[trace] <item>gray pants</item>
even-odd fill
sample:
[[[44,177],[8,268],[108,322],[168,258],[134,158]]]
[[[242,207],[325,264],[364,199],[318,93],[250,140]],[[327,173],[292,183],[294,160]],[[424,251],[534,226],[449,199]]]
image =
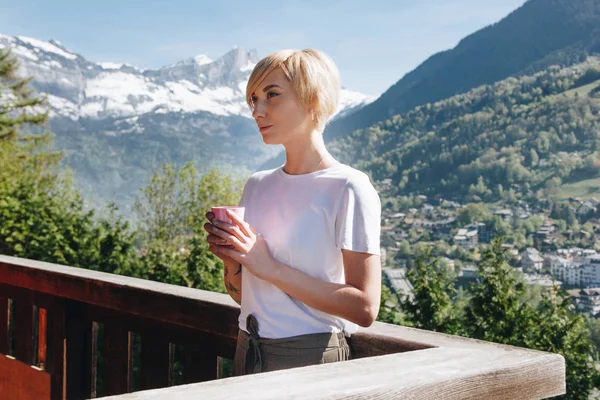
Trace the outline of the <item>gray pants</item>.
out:
[[[249,333],[239,329],[234,362],[234,376],[285,369],[304,366],[350,360],[350,349],[343,332],[337,333],[321,333],[302,335],[286,338],[276,339],[260,338],[257,333],[259,328],[254,315],[248,315],[247,326]]]

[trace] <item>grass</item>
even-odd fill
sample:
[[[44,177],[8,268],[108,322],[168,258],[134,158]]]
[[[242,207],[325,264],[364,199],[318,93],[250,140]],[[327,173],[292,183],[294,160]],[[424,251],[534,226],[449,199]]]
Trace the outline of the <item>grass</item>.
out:
[[[594,197],[600,197],[600,177],[591,179],[583,180],[574,183],[566,184],[562,185],[552,197],[553,197],[559,200],[564,200],[570,197],[579,197],[585,200],[590,199]]]
[[[576,92],[580,96],[586,96],[595,88],[600,86],[600,80],[598,80],[593,82],[586,85],[563,92],[568,96],[574,97]]]

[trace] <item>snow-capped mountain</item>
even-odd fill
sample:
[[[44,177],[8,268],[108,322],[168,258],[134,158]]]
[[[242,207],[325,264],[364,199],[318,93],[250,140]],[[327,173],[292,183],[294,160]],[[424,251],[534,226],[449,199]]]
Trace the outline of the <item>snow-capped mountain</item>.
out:
[[[116,118],[137,116],[151,112],[156,113],[178,112],[191,113],[204,111],[223,116],[237,115],[251,117],[245,101],[245,88],[249,76],[258,59],[256,51],[248,51],[235,47],[216,61],[202,54],[156,70],[144,70],[128,64],[109,62],[94,63],[67,49],[60,42],[53,40],[46,42],[36,39],[19,36],[15,37],[0,35],[0,47],[10,48],[21,60],[24,74],[34,77],[33,85],[39,91],[47,95],[52,114],[75,120],[81,118]],[[338,113],[345,114],[374,100],[373,96],[342,89]]]
[[[258,57],[255,50],[247,51],[236,46],[215,61],[203,54],[157,69],[142,69],[129,64],[113,62],[93,62],[72,51],[56,40],[45,41],[21,36],[0,35],[0,48],[9,48],[21,61],[21,75],[33,77],[32,88],[46,96],[50,109],[51,125],[57,147],[65,153],[65,163],[71,167],[82,189],[91,191],[102,200],[111,199],[126,207],[152,174],[164,162],[180,165],[191,160],[201,167],[212,165],[231,165],[252,171],[279,151],[278,147],[264,145],[252,119],[245,100],[245,86]],[[343,89],[341,95],[337,116],[347,115],[373,101],[375,97]]]

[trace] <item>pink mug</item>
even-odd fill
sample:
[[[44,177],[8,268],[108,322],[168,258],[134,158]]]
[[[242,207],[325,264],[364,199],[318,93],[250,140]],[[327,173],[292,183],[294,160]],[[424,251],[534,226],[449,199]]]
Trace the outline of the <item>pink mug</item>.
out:
[[[214,219],[226,222],[233,224],[233,221],[226,215],[226,210],[230,210],[238,216],[243,220],[245,213],[245,207],[233,206],[220,206],[216,207],[212,207],[211,210],[214,215]]]

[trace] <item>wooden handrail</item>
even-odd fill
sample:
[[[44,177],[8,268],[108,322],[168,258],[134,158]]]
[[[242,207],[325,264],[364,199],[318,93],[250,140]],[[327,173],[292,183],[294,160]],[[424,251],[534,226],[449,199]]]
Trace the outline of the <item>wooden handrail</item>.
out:
[[[499,349],[493,352],[462,348],[433,348],[423,350],[365,358],[338,363],[313,366],[226,379],[184,386],[133,393],[105,398],[115,400],[141,400],[160,399],[179,400],[196,398],[219,400],[225,398],[233,400],[258,399],[270,400],[290,398],[323,399],[441,399],[445,400],[514,399],[540,399],[564,393],[564,363],[561,357],[550,354],[531,353]]]
[[[217,356],[233,358],[238,327],[239,306],[226,295],[83,269],[0,255],[0,340],[7,336],[6,318],[2,322],[4,298],[20,303],[21,311],[34,305],[48,311],[44,322],[48,328],[46,371],[52,375],[52,399],[93,397],[94,367],[89,365],[94,357],[92,322],[104,323],[113,352],[107,352],[108,359],[118,367],[118,373],[109,376],[108,393],[119,394],[130,390],[131,343],[129,331],[140,334],[144,343],[153,344],[145,347],[159,353],[142,353],[144,375],[143,389],[152,389],[112,397],[125,399],[176,398],[285,398],[289,396],[312,398],[412,398],[469,399],[474,398],[514,399],[546,398],[565,393],[565,362],[560,355],[387,324],[376,323],[352,336],[350,342],[354,359],[346,362],[216,380]],[[191,346],[186,354],[189,375],[185,382],[204,382],[180,387],[166,387],[170,382],[167,377],[170,350],[168,342]],[[33,345],[25,340],[21,352],[28,357]],[[66,388],[61,385],[66,376]],[[19,360],[31,364],[33,360]]]

